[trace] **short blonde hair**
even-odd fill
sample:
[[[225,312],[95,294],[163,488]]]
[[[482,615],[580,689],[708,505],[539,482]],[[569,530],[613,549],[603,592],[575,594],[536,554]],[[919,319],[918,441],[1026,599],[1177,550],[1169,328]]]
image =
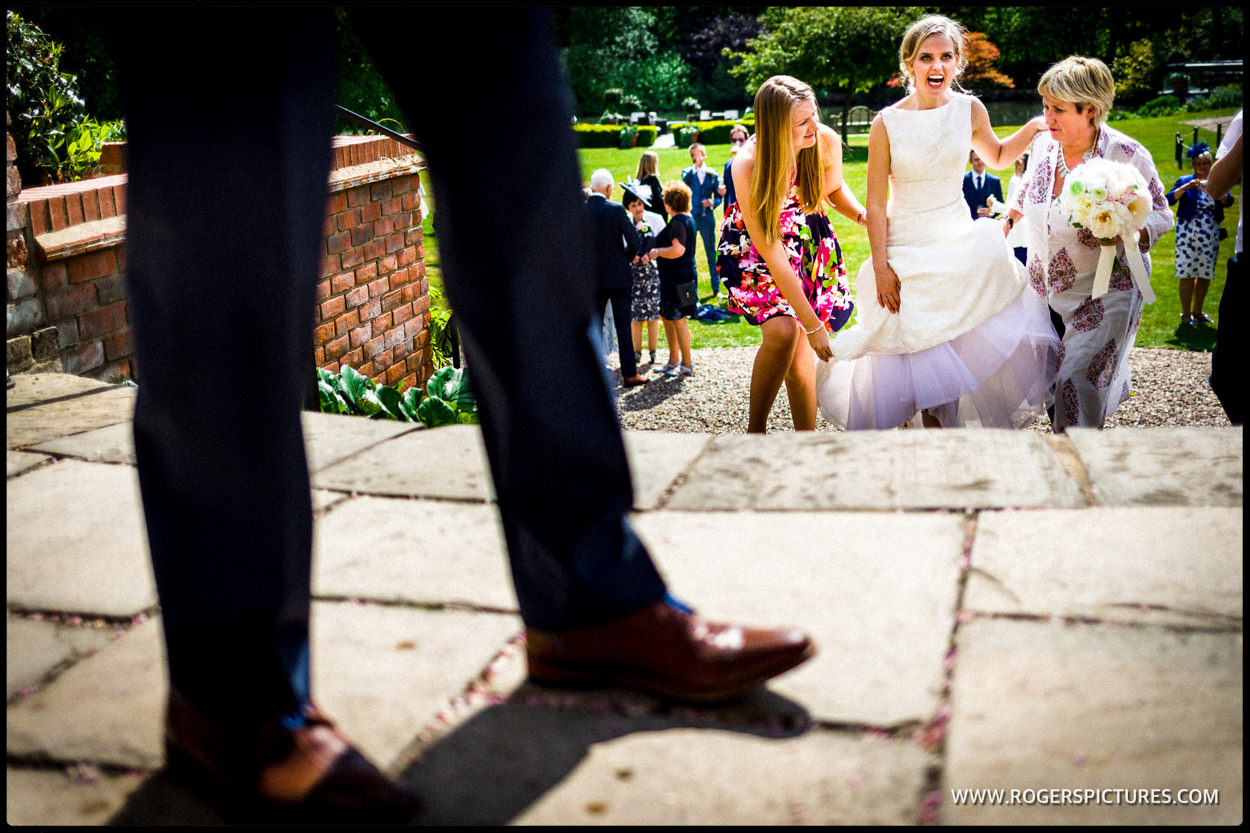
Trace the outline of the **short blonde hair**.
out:
[[[1095,112],[1092,121],[1097,127],[1103,125],[1114,103],[1115,83],[1110,69],[1100,59],[1080,56],[1071,56],[1051,66],[1042,76],[1037,87],[1039,94],[1045,97],[1072,104],[1078,113],[1084,113],[1087,107]]]
[[[1197,154],[1191,158],[1191,168],[1196,166],[1196,163],[1201,160],[1206,162],[1209,164],[1213,164],[1213,159],[1212,154],[1208,151],[1204,151],[1201,153]]]
[[[690,210],[692,197],[691,189],[683,182],[679,180],[674,180],[665,184],[663,188],[663,202],[675,213],[683,213]]]
[[[903,36],[899,51],[900,67],[909,92],[915,89],[915,80],[912,76],[910,65],[916,58],[925,39],[933,35],[946,35],[952,42],[957,62],[956,82],[968,64],[967,60],[963,52],[964,40],[966,31],[962,25],[944,16],[932,15],[921,19],[912,25]]]

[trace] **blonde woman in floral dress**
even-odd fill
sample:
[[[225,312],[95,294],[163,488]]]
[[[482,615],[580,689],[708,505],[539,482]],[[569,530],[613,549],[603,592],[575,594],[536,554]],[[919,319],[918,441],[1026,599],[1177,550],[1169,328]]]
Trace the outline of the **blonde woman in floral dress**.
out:
[[[718,249],[718,273],[729,290],[728,309],[761,328],[762,342],[754,362],[749,393],[748,433],[765,433],[770,410],[784,381],[796,430],[813,430],[816,424],[815,357],[826,362],[831,355],[829,334],[845,324],[853,310],[840,248],[823,204],[827,198],[838,211],[862,224],[866,212],[842,181],[841,142],[835,131],[820,123],[815,97],[809,85],[788,76],[773,76],[761,86],[755,98],[756,132],[735,156],[731,168],[737,199],[725,212]]]
[[[1146,181],[1152,204],[1138,246],[1150,271],[1149,250],[1174,224],[1160,177],[1145,146],[1104,123],[1114,99],[1114,79],[1107,66],[1097,59],[1073,56],[1051,67],[1038,82],[1048,130],[1034,139],[1025,184],[1010,207],[1009,218],[1027,220],[1028,270],[1031,288],[1048,301],[1062,340],[1051,420],[1054,432],[1062,432],[1069,426],[1101,428],[1131,392],[1129,360],[1145,301],[1125,264],[1123,244],[1119,243],[1108,292],[1096,298],[1091,293],[1100,252],[1100,244],[1089,231],[1071,226],[1057,203],[1067,176],[1089,159],[1101,158],[1134,166]]]

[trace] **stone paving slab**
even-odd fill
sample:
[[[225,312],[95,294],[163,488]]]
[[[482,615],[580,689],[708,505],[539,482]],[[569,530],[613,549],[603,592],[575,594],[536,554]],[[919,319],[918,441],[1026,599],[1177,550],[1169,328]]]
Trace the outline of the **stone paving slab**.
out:
[[[18,451],[6,450],[6,478],[14,477],[47,462],[51,459],[48,455]]]
[[[164,765],[163,719],[168,690],[163,642],[158,620],[150,620],[70,668],[36,693],[7,707],[7,752],[11,759],[25,757],[67,762],[81,761],[150,770]]]
[[[316,488],[341,490],[380,495],[415,496],[462,500],[487,501],[493,498],[493,486],[488,475],[480,428],[467,425],[452,425],[435,429],[411,431],[313,473],[313,483]]]
[[[68,436],[50,438],[29,448],[33,450],[59,456],[74,457],[88,462],[136,464],[133,437],[133,421],[128,419],[124,422]]]
[[[960,514],[794,513],[741,512],[725,513],[662,511],[641,514],[635,526],[669,583],[670,591],[709,619],[764,626],[799,626],[811,633],[821,653],[797,669],[769,683],[770,690],[804,704],[814,718],[845,723],[891,726],[934,717],[944,681],[943,664],[954,622],[966,520]]]
[[[150,564],[136,473],[134,468],[65,460],[6,482],[6,598],[10,607],[27,610],[54,610],[85,614],[127,617],[156,605],[156,592]]]
[[[1113,507],[1092,509],[983,512],[979,516],[963,607],[978,612],[1097,618],[1122,622],[1241,628],[1243,617],[1243,522],[1241,509],[1193,507]]]
[[[669,508],[688,510],[725,509],[796,510],[860,509],[991,508],[1026,506],[1077,507],[1087,505],[1080,489],[1042,436],[1030,431],[986,430],[974,431],[890,431],[777,433],[765,436],[721,435],[715,438],[690,471],[687,481],[667,504]]]
[[[1243,634],[1187,632],[1158,628],[981,619],[960,627],[942,780],[942,824],[1239,824],[1243,818]],[[950,789],[1113,790],[1219,790],[1219,805],[1161,806],[1140,801],[1100,804],[954,805]]]
[[[50,672],[64,664],[85,657],[106,646],[115,638],[113,628],[77,627],[45,621],[37,621],[9,615],[6,620],[6,697],[12,699],[17,692],[37,686]]]
[[[487,825],[742,824],[915,824],[931,756],[913,744],[825,730],[779,731],[766,725],[707,723],[677,715],[637,715],[542,708],[512,703],[486,709],[430,750],[402,774],[428,801],[427,824]]]
[[[635,496],[634,507],[638,509],[650,509],[659,506],[678,480],[705,449],[714,435],[708,434],[680,434],[646,431],[625,431],[624,436]]]
[[[13,826],[42,826],[75,827],[87,825],[98,826],[107,825],[129,796],[137,790],[146,778],[142,773],[127,773],[119,775],[103,775],[91,769],[78,776],[57,770],[22,770],[7,768],[6,773],[6,821]]]
[[[435,611],[384,606],[318,602],[314,606],[312,627],[313,689],[318,702],[376,765],[386,768],[453,700],[463,694],[471,681],[483,674],[508,641],[523,628],[518,616],[464,611]]]
[[[1106,505],[1161,505],[1242,507],[1243,503],[1243,433],[1241,427],[1225,428],[1192,427],[1188,428],[1158,428],[1147,431],[1099,431],[1095,429],[1077,429],[1067,432],[1088,473],[1096,499]]]
[[[9,449],[24,448],[52,438],[70,435],[128,421],[133,417],[136,387],[104,385],[83,386],[66,381],[65,377],[40,374],[18,374],[19,385],[8,392],[6,416],[6,444]],[[29,407],[33,401],[43,403]]]
[[[356,416],[303,412],[301,418],[310,471],[314,472],[333,465],[359,452],[405,434],[418,431],[412,424],[389,420],[368,419]]]
[[[511,580],[502,529],[496,505],[366,496],[359,496],[335,506],[315,523],[314,593],[321,596],[349,597],[430,605],[462,604],[516,611],[517,603]]]

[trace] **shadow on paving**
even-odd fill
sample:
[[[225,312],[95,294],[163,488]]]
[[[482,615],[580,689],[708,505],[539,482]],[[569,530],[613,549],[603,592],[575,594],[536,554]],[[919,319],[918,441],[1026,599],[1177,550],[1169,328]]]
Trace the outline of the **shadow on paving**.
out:
[[[804,706],[764,688],[719,707],[666,706],[659,701],[617,690],[575,691],[544,689],[527,682],[503,703],[487,707],[450,732],[406,766],[398,779],[415,790],[426,807],[417,822],[424,825],[506,825],[514,820],[565,779],[586,760],[593,746],[637,733],[692,729],[739,733],[776,740],[798,737],[810,729],[810,717]],[[180,775],[164,770],[151,775],[110,821],[111,825],[210,825],[256,821],[238,816]],[[680,757],[683,750],[674,747],[672,755]]]

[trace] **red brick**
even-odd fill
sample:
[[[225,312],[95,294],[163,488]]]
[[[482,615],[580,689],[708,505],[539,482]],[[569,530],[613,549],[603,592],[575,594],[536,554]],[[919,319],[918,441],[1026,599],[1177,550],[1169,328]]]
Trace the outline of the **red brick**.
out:
[[[344,270],[350,269],[354,269],[366,260],[366,253],[359,247],[353,246],[341,254],[341,265]]]
[[[375,240],[371,240],[362,247],[363,256],[365,260],[375,260],[383,256],[385,253],[383,241]]]
[[[42,269],[41,278],[42,285],[45,292],[52,292],[69,284],[69,279],[67,267],[64,261],[45,264]]]
[[[392,386],[402,379],[405,373],[405,367],[401,364],[396,364],[388,368],[385,373],[386,384]]]
[[[341,192],[331,194],[327,200],[327,206],[326,211],[327,215],[336,215],[348,210],[348,201],[345,193]]]
[[[350,332],[350,343],[352,348],[359,348],[372,337],[371,327],[367,324],[363,326],[357,327]]]
[[[342,213],[334,217],[335,224],[338,231],[345,231],[357,227],[360,223],[360,214],[358,209],[353,209]]]
[[[363,353],[361,348],[356,348],[343,355],[341,360],[343,364],[354,368],[360,365],[363,361]]]
[[[68,227],[68,216],[66,204],[63,196],[55,196],[47,200],[48,209],[50,213],[51,221],[50,227],[52,231],[59,231]]]
[[[379,298],[388,292],[390,288],[388,280],[385,276],[370,282],[367,286],[370,298]]]
[[[133,334],[131,328],[127,327],[121,331],[105,338],[104,345],[106,358],[111,362],[117,361],[133,354]]]
[[[323,259],[321,276],[324,280],[342,269],[340,255],[334,255],[328,255]]]
[[[392,217],[385,216],[374,222],[372,227],[374,236],[381,237],[385,237],[390,234],[395,228],[395,223]]]
[[[46,296],[45,307],[50,321],[71,317],[96,307],[98,302],[94,285],[87,284],[69,288],[69,289]]]
[[[330,284],[329,280],[322,279],[317,283],[315,291],[315,301],[319,304],[331,295],[330,288]]]
[[[358,308],[348,311],[334,321],[334,325],[336,330],[336,335],[342,335],[357,327],[360,323]]]
[[[348,206],[353,207],[358,207],[367,204],[369,200],[368,190],[367,186],[362,185],[349,189],[346,193]]]
[[[392,317],[390,313],[385,314],[374,318],[370,321],[372,337],[376,337],[382,334],[392,326]]]
[[[368,263],[356,269],[355,274],[357,284],[362,284],[367,283],[377,277],[377,267],[376,263]]]
[[[393,329],[387,331],[384,335],[384,343],[386,347],[393,350],[401,344],[405,340],[403,328]]]
[[[407,266],[413,263],[418,259],[416,247],[407,246],[400,249],[397,253],[397,264],[400,266]]]
[[[323,238],[327,238],[335,234],[337,230],[335,220],[336,219],[328,215],[324,220],[322,234]]]
[[[101,342],[95,341],[78,348],[73,348],[61,354],[64,372],[73,375],[81,375],[102,366],[104,362],[104,350]]]
[[[101,219],[108,219],[117,216],[117,212],[113,192],[111,188],[97,190],[97,198],[99,202],[100,216]]]
[[[79,317],[80,333],[80,340],[92,340],[104,335],[118,331],[125,325],[125,304],[120,302],[103,308],[82,313]]]
[[[376,201],[388,198],[393,194],[390,181],[384,181],[373,184],[370,189],[370,197],[372,201]]]
[[[384,349],[383,336],[378,336],[365,343],[363,349],[366,359],[371,360],[379,354]]]
[[[319,324],[314,330],[314,344],[325,344],[333,340],[339,334],[334,321]]]
[[[372,224],[358,226],[351,230],[352,245],[356,247],[361,247],[374,238]]]
[[[413,338],[426,330],[425,317],[418,314],[404,323],[405,338]]]
[[[348,248],[350,244],[350,235],[344,231],[340,233],[334,234],[327,237],[325,244],[327,253],[332,254],[339,253]]]
[[[392,198],[382,203],[383,214],[392,217],[402,214],[405,211],[402,198]]]
[[[349,342],[348,338],[344,336],[327,343],[325,346],[325,355],[327,360],[332,361],[339,360],[347,351],[349,346]]]
[[[414,295],[413,301],[414,313],[422,314],[428,311],[430,307],[430,299],[428,294],[422,293],[418,295]]]
[[[367,287],[355,287],[345,295],[346,303],[349,308],[353,307],[357,307],[366,302],[369,298]]]
[[[124,186],[113,186],[110,190],[113,192],[116,213],[117,217],[126,214],[125,191]]]
[[[372,203],[361,207],[360,212],[361,223],[364,224],[372,223],[379,219],[383,214],[381,206],[375,203]]]
[[[323,368],[330,370],[325,360],[325,352],[323,346],[314,346],[314,363],[316,367]],[[331,372],[335,372],[332,369]]]
[[[392,321],[394,325],[398,325],[410,319],[415,314],[411,304],[407,304],[395,309],[392,313]]]
[[[356,280],[354,272],[345,272],[332,276],[330,283],[331,294],[340,294],[344,293],[356,286]]]
[[[94,190],[86,192],[82,195],[83,215],[84,222],[92,222],[101,219],[100,215],[99,192]]]
[[[125,283],[123,275],[117,274],[98,279],[95,283],[99,303],[108,304],[125,299]]]
[[[397,195],[406,193],[410,190],[415,190],[417,177],[412,176],[400,177],[392,180],[392,194]]]
[[[48,203],[44,200],[29,202],[31,233],[37,236],[51,231],[51,224]]]
[[[402,233],[397,233],[388,237],[386,241],[386,249],[388,253],[395,253],[404,248],[404,237]]]
[[[390,289],[397,290],[410,283],[410,280],[407,269],[402,269],[391,273],[389,279]]]
[[[322,303],[320,308],[322,321],[329,321],[346,310],[346,304],[344,296],[333,296],[326,301]]]
[[[388,275],[397,269],[397,257],[393,254],[387,254],[379,259],[378,264],[379,273]]]
[[[369,321],[381,314],[381,301],[374,299],[361,306],[359,310],[360,316],[362,321]]]

